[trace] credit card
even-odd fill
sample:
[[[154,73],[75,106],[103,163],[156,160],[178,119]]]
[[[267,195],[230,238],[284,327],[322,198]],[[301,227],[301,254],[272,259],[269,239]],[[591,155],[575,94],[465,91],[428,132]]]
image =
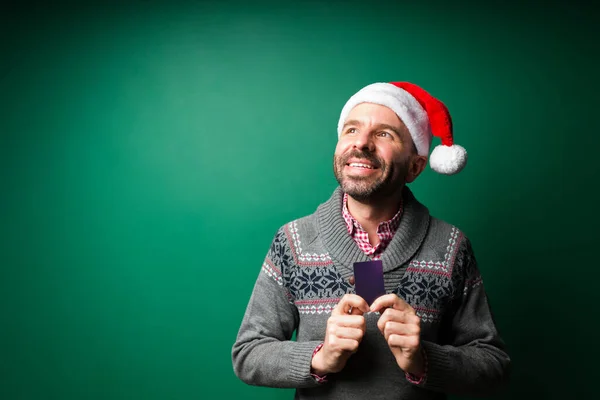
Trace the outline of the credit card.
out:
[[[370,305],[372,304],[374,300],[383,295],[386,294],[384,285],[383,270],[383,265],[381,260],[372,260],[374,261],[359,262],[355,262],[354,265],[355,290],[357,295],[361,297]]]

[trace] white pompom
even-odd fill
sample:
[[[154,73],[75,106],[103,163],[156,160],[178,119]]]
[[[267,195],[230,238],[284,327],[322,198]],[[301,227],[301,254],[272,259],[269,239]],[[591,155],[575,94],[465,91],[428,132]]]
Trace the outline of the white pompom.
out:
[[[439,145],[435,147],[430,156],[429,162],[432,169],[437,172],[443,174],[450,175],[458,173],[465,167],[467,160],[467,151],[461,146],[455,144],[451,146]]]

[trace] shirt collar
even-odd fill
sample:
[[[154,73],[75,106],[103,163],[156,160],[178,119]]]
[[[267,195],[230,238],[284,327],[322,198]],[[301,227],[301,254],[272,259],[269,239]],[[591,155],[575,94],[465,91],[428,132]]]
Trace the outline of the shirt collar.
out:
[[[348,232],[352,236],[355,230],[356,229],[363,229],[360,224],[350,213],[347,206],[348,196],[345,192],[343,198],[342,214],[345,221]],[[401,217],[403,210],[403,204],[401,199],[397,213],[389,220],[381,222],[378,226],[377,233],[381,232],[387,228],[393,235],[396,231],[399,225]]]

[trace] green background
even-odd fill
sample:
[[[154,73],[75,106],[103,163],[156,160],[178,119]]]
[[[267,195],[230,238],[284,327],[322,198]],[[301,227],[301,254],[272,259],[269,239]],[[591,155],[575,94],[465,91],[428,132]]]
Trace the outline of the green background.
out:
[[[0,7],[0,179],[0,399],[165,399],[226,398],[290,399],[293,391],[247,387],[233,375],[230,352],[255,279],[276,229],[287,221],[311,213],[335,188],[331,165],[338,116],[345,101],[362,86],[377,81],[408,80],[424,87],[447,104],[454,118],[456,140],[469,151],[469,165],[459,176],[440,176],[428,169],[411,187],[433,214],[460,227],[472,239],[498,324],[513,357],[512,383],[500,398],[580,398],[592,394],[591,387],[598,376],[596,338],[598,262],[597,257],[597,158],[598,110],[598,13],[575,2],[513,5],[506,2],[478,3],[362,2],[162,2],[149,0],[80,5],[23,3]]]

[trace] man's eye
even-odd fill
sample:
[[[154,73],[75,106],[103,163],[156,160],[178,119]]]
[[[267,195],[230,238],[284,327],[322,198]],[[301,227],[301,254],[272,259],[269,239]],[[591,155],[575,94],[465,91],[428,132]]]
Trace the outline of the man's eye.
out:
[[[354,128],[349,128],[346,133],[356,133],[356,129]]]
[[[392,135],[388,132],[384,131],[380,131],[378,135],[382,137],[392,137]]]

